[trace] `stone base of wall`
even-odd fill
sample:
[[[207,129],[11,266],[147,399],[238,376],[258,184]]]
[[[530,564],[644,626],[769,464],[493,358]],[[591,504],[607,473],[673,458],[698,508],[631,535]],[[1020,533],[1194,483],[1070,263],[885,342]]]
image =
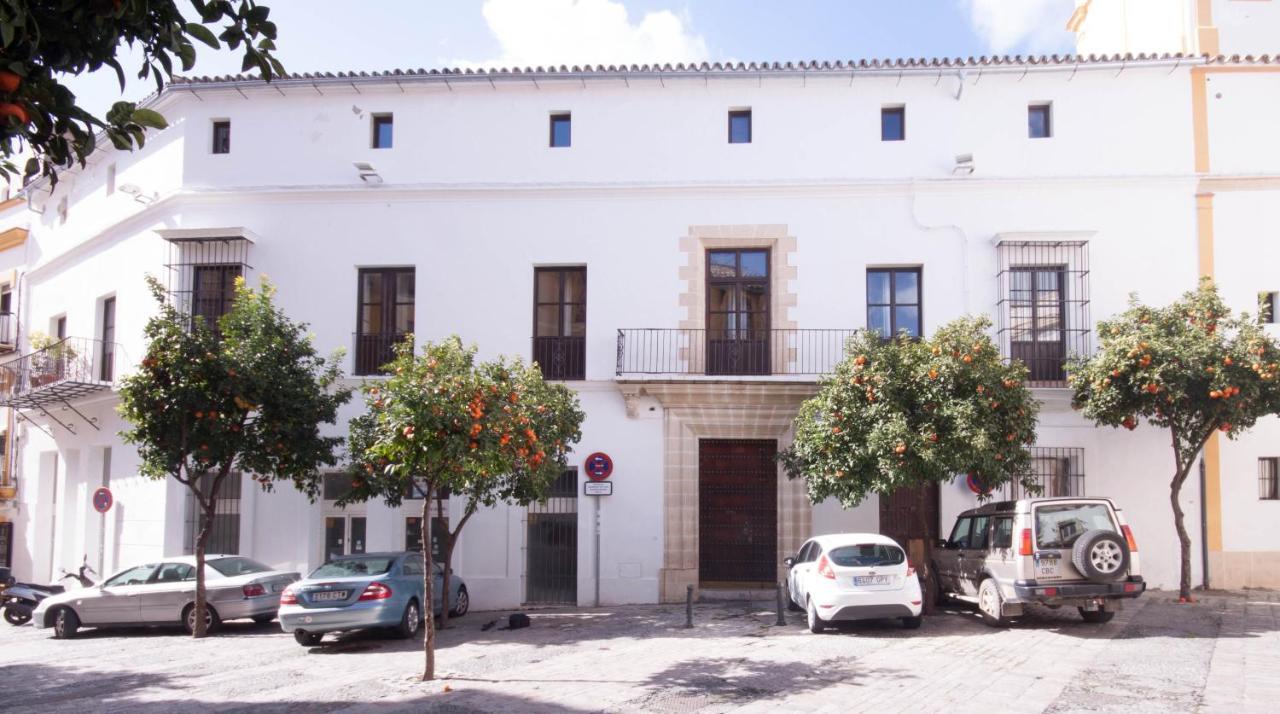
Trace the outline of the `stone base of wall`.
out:
[[[698,587],[698,570],[694,568],[662,568],[660,572],[660,603],[684,603],[686,598],[687,586],[693,585],[695,601],[699,596]]]
[[[1209,553],[1210,586],[1215,589],[1268,588],[1280,588],[1280,551],[1221,551]]]

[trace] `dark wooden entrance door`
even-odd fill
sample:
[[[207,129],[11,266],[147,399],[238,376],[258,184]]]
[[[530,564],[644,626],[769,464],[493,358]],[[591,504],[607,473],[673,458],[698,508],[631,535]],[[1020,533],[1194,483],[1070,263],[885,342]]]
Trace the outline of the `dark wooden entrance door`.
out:
[[[939,488],[936,483],[925,487],[899,489],[888,496],[881,496],[879,500],[879,527],[880,533],[892,538],[905,549],[909,549],[909,539],[923,539],[929,542],[936,542],[939,536]]]
[[[777,488],[776,441],[770,440],[702,439],[699,443],[699,576],[702,584],[753,587],[774,582],[777,575]]]

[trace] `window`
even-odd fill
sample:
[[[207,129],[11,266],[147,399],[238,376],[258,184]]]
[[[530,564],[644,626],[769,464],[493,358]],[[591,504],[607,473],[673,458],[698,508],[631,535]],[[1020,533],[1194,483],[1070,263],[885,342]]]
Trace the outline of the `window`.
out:
[[[764,249],[708,250],[707,255],[706,374],[744,375],[770,374],[770,252]]]
[[[990,516],[975,516],[972,521],[971,529],[968,541],[967,548],[974,550],[984,550],[987,548],[989,532],[988,527],[990,520]]]
[[[443,547],[449,537],[447,522],[443,519],[436,517],[431,517],[432,558],[437,561],[443,559]],[[421,517],[405,517],[405,551],[422,551],[421,533]]]
[[[161,565],[154,575],[151,582],[156,583],[166,583],[181,582],[195,579],[195,568],[190,565],[182,563],[166,563]]]
[[[1091,355],[1092,321],[1089,314],[1089,267],[1088,244],[1084,241],[1033,240],[1029,241],[1001,241],[997,244],[999,304],[999,325],[997,339],[1004,357],[1024,362],[1029,370],[1030,387],[1065,387],[1065,363],[1070,355]]]
[[[238,554],[240,535],[240,505],[242,478],[238,472],[231,472],[222,482],[214,507],[214,514],[206,547],[206,554]],[[205,515],[193,495],[188,490],[186,503],[184,554],[194,554],[197,537],[205,522]],[[207,497],[214,479],[213,474],[206,474],[200,478],[200,486],[203,494]]]
[[[728,140],[730,144],[745,143],[752,143],[752,114],[750,109],[728,111]]]
[[[112,381],[114,376],[115,326],[115,313],[116,297],[110,297],[103,300],[102,307],[101,358],[99,380],[106,382]]]
[[[948,548],[962,548],[967,547],[969,540],[969,534],[971,521],[970,517],[958,519],[948,540]]]
[[[11,287],[7,284],[0,287],[0,345],[14,346],[16,337],[16,327],[13,312]]]
[[[569,147],[571,144],[571,114],[566,112],[564,113],[553,113],[550,118],[550,147]]]
[[[346,495],[352,490],[353,484],[353,479],[352,475],[344,473],[327,473],[322,475],[322,496],[323,500],[337,500]]]
[[[212,125],[212,154],[229,154],[230,150],[231,132],[231,122],[228,120],[215,120]]]
[[[902,564],[906,559],[905,553],[901,549],[894,545],[871,543],[837,547],[830,552],[829,559],[836,565],[844,567],[879,567]]]
[[[198,318],[202,319],[207,326],[216,330],[220,318],[230,311],[235,295],[235,280],[242,275],[241,265],[198,265],[193,267],[193,283],[191,312],[193,323]]]
[[[64,315],[55,318],[54,325],[54,329],[55,337],[59,340],[64,340],[67,336],[67,317]]]
[[[991,547],[994,549],[1008,549],[1012,547],[1013,518],[1009,517],[999,517],[994,519],[991,534]]]
[[[898,336],[905,332],[908,338],[919,338],[921,334],[921,270],[917,268],[904,269],[867,269],[867,328],[878,332],[884,340]]]
[[[390,114],[374,114],[372,118],[372,148],[379,149],[387,149],[392,148],[393,142],[393,116]]]
[[[244,557],[231,557],[229,558],[220,558],[208,561],[207,565],[224,577],[235,577],[248,574],[271,572],[272,568],[260,562]]]
[[[1028,111],[1028,126],[1030,138],[1048,138],[1052,137],[1051,118],[1051,105],[1047,103],[1029,104]]]
[[[1259,324],[1277,324],[1277,308],[1280,307],[1280,293],[1264,291],[1259,293],[1258,297],[1259,309]],[[0,305],[0,312],[8,312],[7,307]]]
[[[1015,500],[1032,495],[1047,497],[1083,497],[1085,493],[1084,449],[1065,447],[1031,447],[1031,469],[1028,480],[1038,488],[1032,492],[1016,481],[1010,483],[1007,487],[1008,500]]]
[[[881,109],[881,141],[905,141],[905,106],[889,106]]]
[[[1259,458],[1259,500],[1280,500],[1280,458],[1276,457]]]
[[[144,584],[150,579],[157,568],[157,564],[148,564],[146,565],[136,566],[121,572],[104,582],[102,586],[107,587]]]
[[[535,292],[533,358],[539,365],[545,378],[561,380],[580,380],[585,378],[586,267],[567,268],[535,268]]]
[[[107,167],[106,178],[106,184],[105,188],[107,196],[113,195],[116,188],[116,173],[117,171],[116,164],[111,164]]]
[[[1042,549],[1070,549],[1080,535],[1091,530],[1104,530],[1119,533],[1107,506],[1100,504],[1070,504],[1061,506],[1051,505],[1042,505],[1035,507],[1034,514],[1036,547]]]
[[[380,375],[383,366],[393,359],[395,346],[406,335],[414,332],[415,298],[415,270],[411,268],[360,269],[358,279],[358,319],[356,340],[355,375]]]

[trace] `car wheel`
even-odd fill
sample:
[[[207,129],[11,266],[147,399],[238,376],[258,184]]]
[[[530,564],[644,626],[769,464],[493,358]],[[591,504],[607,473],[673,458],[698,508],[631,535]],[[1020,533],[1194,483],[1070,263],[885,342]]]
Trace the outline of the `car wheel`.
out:
[[[406,606],[400,622],[395,629],[397,635],[405,640],[414,637],[418,632],[422,620],[418,604],[416,600],[411,600]]]
[[[904,617],[901,620],[904,628],[910,630],[919,629],[923,621],[923,617],[919,615]]]
[[[818,615],[816,606],[810,598],[807,607],[807,623],[809,631],[814,634],[820,634],[825,630],[826,622]]]
[[[450,617],[460,617],[466,614],[469,609],[469,597],[467,589],[463,586],[459,591],[453,608],[450,612]]]
[[[1109,622],[1113,619],[1115,612],[1105,610],[1087,611],[1082,608],[1078,608],[1083,621],[1087,623],[1101,624]]]
[[[1003,600],[996,581],[990,577],[981,582],[978,595],[978,608],[984,622],[991,627],[1003,627],[1009,624],[1008,619],[1002,615],[1002,604]]]
[[[24,625],[31,620],[31,615],[30,611],[20,611],[13,607],[6,607],[4,610],[4,619],[10,624],[16,626]]]
[[[74,611],[66,607],[58,609],[54,614],[54,621],[53,625],[54,637],[58,639],[68,639],[74,637],[78,631],[80,624],[79,618]]]
[[[221,623],[219,615],[213,607],[206,604],[205,613],[206,634],[212,634],[217,631]],[[191,604],[184,610],[182,619],[185,630],[189,635],[193,635],[195,631],[196,617],[196,609],[195,604]]]
[[[293,634],[296,642],[300,645],[308,647],[314,647],[320,645],[324,634],[307,632],[300,630],[295,630]]]
[[[277,618],[275,614],[268,613],[253,616],[252,618],[253,622],[260,625],[264,625],[271,622]]]
[[[931,590],[935,606],[941,607],[947,605],[949,600],[947,593],[943,586],[941,578],[939,577],[935,566],[929,578],[932,582],[932,586]]]
[[[1121,578],[1127,573],[1130,559],[1130,555],[1125,538],[1116,532],[1104,530],[1093,530],[1086,532],[1077,539],[1072,548],[1071,559],[1076,569],[1089,580],[1097,582],[1107,582]]]

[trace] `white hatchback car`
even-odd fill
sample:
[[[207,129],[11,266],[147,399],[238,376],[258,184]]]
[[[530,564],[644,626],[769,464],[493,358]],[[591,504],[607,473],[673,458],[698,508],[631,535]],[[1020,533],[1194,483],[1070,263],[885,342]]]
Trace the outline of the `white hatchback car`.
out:
[[[789,567],[788,588],[793,609],[806,610],[810,632],[819,633],[831,622],[873,619],[900,618],[905,628],[914,629],[921,625],[922,595],[915,569],[904,552],[895,541],[883,535],[866,533],[849,533],[818,536],[807,541],[795,556],[782,561]]]

